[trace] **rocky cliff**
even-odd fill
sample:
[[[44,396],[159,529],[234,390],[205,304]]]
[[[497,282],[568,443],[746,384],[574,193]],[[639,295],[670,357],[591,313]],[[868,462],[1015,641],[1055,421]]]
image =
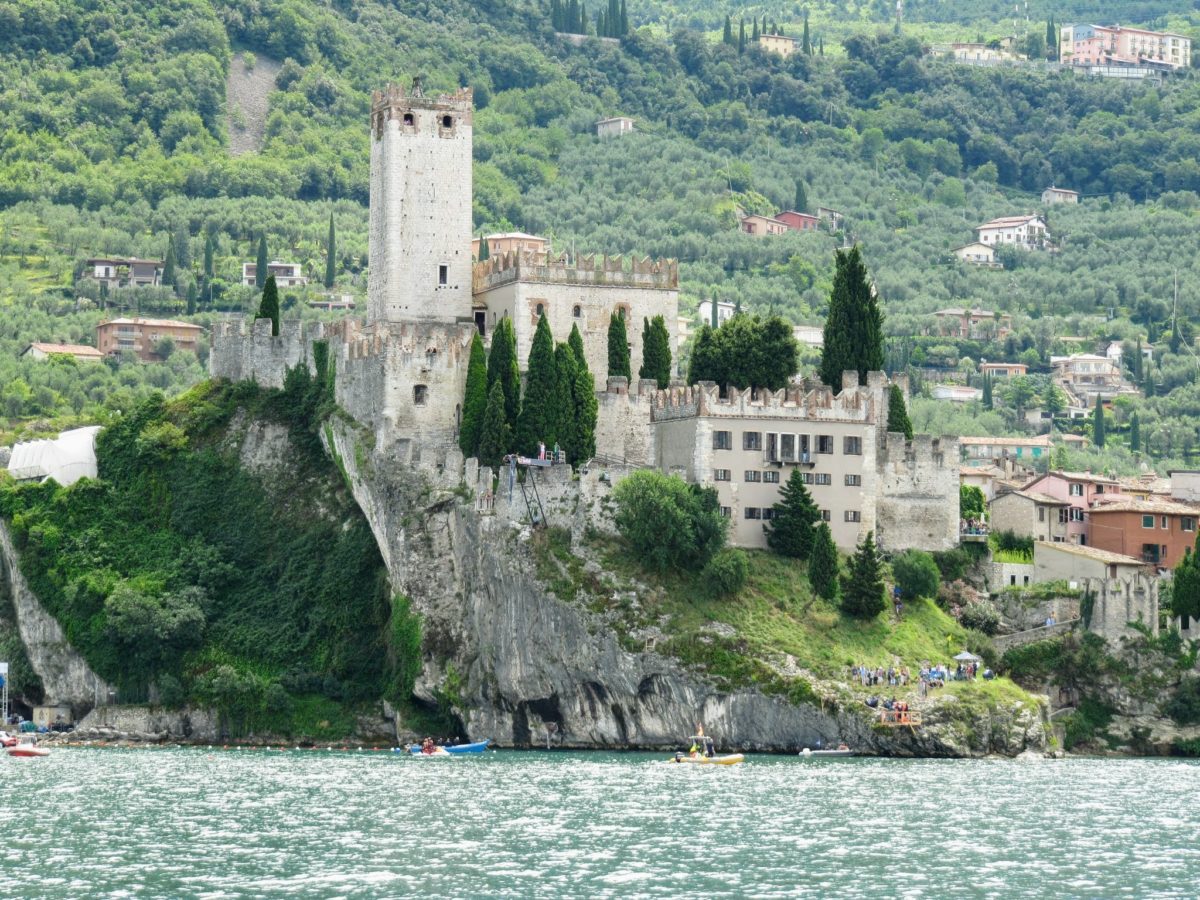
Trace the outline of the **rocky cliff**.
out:
[[[1021,707],[964,710],[951,698],[931,708],[925,729],[886,729],[875,724],[858,703],[840,703],[834,691],[827,702],[796,704],[752,690],[720,690],[700,673],[683,669],[677,661],[653,652],[629,652],[598,616],[554,596],[536,578],[530,530],[505,516],[482,514],[461,489],[454,468],[418,473],[393,452],[371,449],[356,428],[341,421],[325,431],[326,442],[340,463],[380,545],[395,591],[407,595],[423,619],[423,668],[415,693],[427,703],[451,704],[472,739],[489,737],[505,746],[553,746],[671,748],[693,732],[697,722],[731,746],[749,750],[794,751],[797,747],[843,740],[863,750],[900,755],[953,756],[1022,752],[1046,747],[1042,710]]]

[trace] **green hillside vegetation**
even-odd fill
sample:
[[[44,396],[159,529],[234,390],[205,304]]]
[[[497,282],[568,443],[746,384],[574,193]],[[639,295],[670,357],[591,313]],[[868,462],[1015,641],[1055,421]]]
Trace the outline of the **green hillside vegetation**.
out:
[[[391,599],[374,537],[321,449],[312,424],[325,401],[325,386],[298,370],[283,391],[260,391],[251,384],[205,383],[170,402],[153,397],[106,428],[98,442],[100,480],[83,480],[72,486],[0,484],[0,512],[10,522],[30,586],[98,674],[118,686],[122,701],[139,702],[156,695],[169,706],[194,701],[219,707],[234,734],[256,729],[316,737],[345,732],[345,711],[385,696],[401,704],[408,699],[419,658],[419,627],[403,598]],[[231,417],[246,415],[288,426],[294,452],[290,466],[256,475],[239,464],[238,427]]]

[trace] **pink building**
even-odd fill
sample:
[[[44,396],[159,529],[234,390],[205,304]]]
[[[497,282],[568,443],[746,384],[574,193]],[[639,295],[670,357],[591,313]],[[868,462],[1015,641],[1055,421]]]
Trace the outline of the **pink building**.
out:
[[[1067,540],[1072,543],[1090,546],[1090,518],[1088,513],[1096,504],[1129,499],[1121,494],[1120,483],[1115,479],[1089,473],[1051,471],[1026,485],[1025,490],[1038,492],[1068,503]]]
[[[776,217],[777,220],[783,222],[792,230],[804,231],[805,230],[817,230],[820,220],[817,216],[789,210],[779,213]]]
[[[1191,64],[1191,39],[1178,34],[1154,32],[1142,29],[1117,26],[1110,27],[1091,25],[1064,25],[1061,30],[1060,45],[1060,57],[1065,65],[1103,65],[1126,66],[1149,65],[1175,69],[1186,68]]]

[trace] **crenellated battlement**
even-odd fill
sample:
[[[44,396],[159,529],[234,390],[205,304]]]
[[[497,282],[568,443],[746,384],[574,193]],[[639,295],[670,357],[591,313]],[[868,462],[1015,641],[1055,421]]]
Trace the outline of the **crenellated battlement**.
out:
[[[411,89],[405,89],[403,85],[389,83],[385,88],[373,91],[371,97],[371,111],[373,115],[391,109],[424,108],[422,109],[470,110],[473,106],[473,89],[469,87],[458,88],[454,93],[441,93],[429,96],[424,96],[419,79],[414,79]]]
[[[673,259],[630,258],[627,262],[622,256],[590,255],[572,258],[566,253],[556,254],[530,250],[510,250],[473,265],[472,290],[477,293],[515,281],[602,286],[607,285],[668,290],[678,290],[678,261]]]
[[[902,433],[888,432],[880,453],[880,464],[893,467],[898,471],[904,467],[913,473],[924,468],[935,472],[940,476],[949,460],[951,470],[958,459],[958,438],[953,436],[936,437],[926,434],[918,434],[908,441]]]
[[[859,387],[856,375],[852,384],[844,382],[843,390],[836,394],[826,385],[810,380],[775,391],[730,389],[723,399],[716,383],[704,382],[693,386],[669,388],[656,393],[651,411],[651,422],[659,422],[698,416],[737,418],[759,417],[764,418],[874,424],[882,417],[886,421],[886,407],[882,405],[884,373],[869,373],[868,386]]]

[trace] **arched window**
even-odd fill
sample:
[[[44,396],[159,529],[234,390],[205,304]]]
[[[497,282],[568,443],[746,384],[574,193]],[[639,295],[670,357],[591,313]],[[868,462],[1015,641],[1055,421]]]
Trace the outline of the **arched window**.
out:
[[[538,303],[535,308],[535,312],[538,317],[542,317],[544,314],[544,306],[542,303]]]
[[[405,113],[403,117],[403,124],[406,126],[413,126],[415,123],[414,115],[411,113]]]
[[[575,305],[573,308],[573,316],[576,318],[581,318],[582,314],[582,310],[580,305]]]
[[[453,125],[453,120],[452,116],[448,115],[444,115],[442,118],[442,127],[449,130]]]

